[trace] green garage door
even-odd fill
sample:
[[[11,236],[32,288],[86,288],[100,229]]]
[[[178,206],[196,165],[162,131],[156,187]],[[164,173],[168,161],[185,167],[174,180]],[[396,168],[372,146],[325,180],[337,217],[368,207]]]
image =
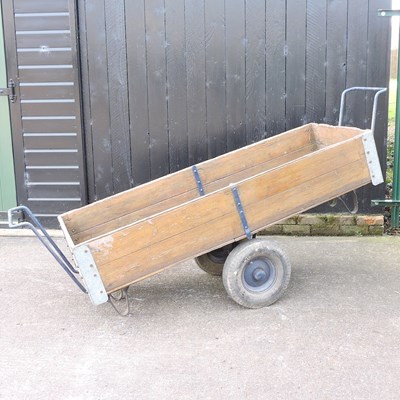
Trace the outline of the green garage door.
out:
[[[9,111],[8,96],[0,96],[0,222],[3,218],[1,217],[7,209],[16,205],[15,179],[14,172],[14,167],[12,153],[11,132]],[[7,87],[7,77],[5,61],[4,42],[1,8],[0,6],[0,87],[3,88]]]

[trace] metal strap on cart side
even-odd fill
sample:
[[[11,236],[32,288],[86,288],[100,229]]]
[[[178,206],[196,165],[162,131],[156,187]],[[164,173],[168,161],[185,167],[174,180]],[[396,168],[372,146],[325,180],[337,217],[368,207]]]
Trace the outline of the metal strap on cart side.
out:
[[[193,167],[192,165],[192,170],[194,177],[195,178],[198,189],[200,196],[206,195],[205,194],[205,193],[201,178],[200,177],[198,170],[196,165],[194,165]]]
[[[251,240],[253,237],[251,232],[249,228],[249,224],[248,224],[244,209],[243,208],[237,188],[233,186],[231,189],[235,200],[236,207],[240,217],[246,236],[248,240]]]

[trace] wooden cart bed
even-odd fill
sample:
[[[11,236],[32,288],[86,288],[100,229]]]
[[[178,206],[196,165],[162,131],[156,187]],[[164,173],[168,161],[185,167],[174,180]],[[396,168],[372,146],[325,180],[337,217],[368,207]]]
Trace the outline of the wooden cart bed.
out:
[[[246,232],[254,233],[285,218],[307,210],[371,182],[376,185],[383,180],[372,132],[348,127],[336,127],[320,124],[308,124],[273,137],[188,168],[60,216],[59,220],[70,248],[83,277],[93,303],[98,304],[107,301],[108,294],[161,271],[168,267],[246,237]],[[245,221],[241,218],[240,209],[245,216]]]

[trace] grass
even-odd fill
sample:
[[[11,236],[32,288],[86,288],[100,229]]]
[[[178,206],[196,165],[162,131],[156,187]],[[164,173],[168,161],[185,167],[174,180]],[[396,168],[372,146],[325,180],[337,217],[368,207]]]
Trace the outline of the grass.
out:
[[[389,97],[388,120],[388,126],[387,149],[387,170],[386,181],[389,189],[391,188],[393,183],[393,166],[394,144],[395,121],[396,111],[396,96],[397,82],[395,79],[391,79],[390,83],[389,92]]]
[[[395,127],[396,107],[397,79],[391,79],[389,89],[388,125],[387,146],[387,160],[386,183],[386,198],[390,199],[392,197],[393,177],[394,149]],[[395,235],[399,234],[399,230],[392,228],[390,222],[392,209],[389,207],[385,207],[385,228],[386,233],[390,234]]]

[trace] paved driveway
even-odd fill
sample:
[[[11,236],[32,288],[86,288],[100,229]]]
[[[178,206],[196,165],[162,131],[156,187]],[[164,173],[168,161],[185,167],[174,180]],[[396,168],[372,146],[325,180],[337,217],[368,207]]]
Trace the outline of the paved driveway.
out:
[[[133,312],[128,318],[119,317],[108,304],[97,307],[92,306],[86,296],[78,292],[62,270],[57,267],[34,238],[0,238],[0,399],[212,399],[397,399],[400,395],[400,238],[276,238],[282,247],[287,250],[292,262],[292,279],[285,297],[269,308],[249,310],[240,307],[227,298],[220,278],[209,276],[190,262],[180,265],[131,287],[129,291]]]

